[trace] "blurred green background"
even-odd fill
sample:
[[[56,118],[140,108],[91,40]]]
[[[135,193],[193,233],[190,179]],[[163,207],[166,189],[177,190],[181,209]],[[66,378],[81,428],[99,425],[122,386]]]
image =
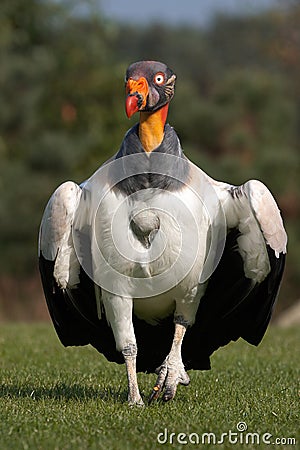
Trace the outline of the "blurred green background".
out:
[[[238,185],[253,177],[262,180],[274,194],[283,214],[289,237],[287,267],[277,308],[278,313],[300,298],[300,188],[300,6],[298,2],[290,1],[247,15],[218,14],[204,26],[162,22],[136,23],[122,22],[107,18],[98,2],[87,1],[15,0],[2,0],[0,11],[0,294],[0,319],[42,319],[47,317],[37,270],[37,234],[44,207],[54,189],[68,178],[80,183],[118,149],[125,132],[135,122],[127,119],[124,112],[124,73],[129,63],[142,59],[153,59],[165,61],[176,73],[178,78],[175,97],[170,108],[169,121],[177,131],[187,155],[212,177]]]

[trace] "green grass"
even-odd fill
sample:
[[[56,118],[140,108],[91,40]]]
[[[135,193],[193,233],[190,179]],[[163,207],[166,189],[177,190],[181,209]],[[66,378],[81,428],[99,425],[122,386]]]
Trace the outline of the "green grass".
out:
[[[217,438],[230,430],[235,432],[238,422],[246,422],[248,429],[241,435],[248,433],[271,434],[270,442],[274,442],[275,438],[296,438],[299,425],[299,350],[300,332],[296,329],[283,330],[275,328],[270,329],[262,344],[257,349],[240,341],[216,352],[212,358],[212,370],[205,372],[190,371],[191,384],[187,387],[179,386],[175,400],[166,404],[161,402],[142,408],[130,408],[126,402],[127,392],[125,368],[108,362],[91,347],[64,349],[58,341],[52,327],[46,324],[33,325],[8,324],[1,325],[0,344],[1,387],[0,392],[0,450],[39,449],[83,449],[136,449],[189,448],[233,449],[297,448],[296,445],[272,445],[247,443],[234,445],[225,439],[223,444],[201,444],[202,433],[214,432]],[[138,374],[142,394],[146,399],[155,380],[155,375]],[[195,432],[200,438],[200,445],[178,443],[178,433],[186,433],[187,437],[180,436],[179,440],[196,439]],[[159,444],[156,436],[168,428],[168,444]],[[172,432],[177,435],[170,438]]]

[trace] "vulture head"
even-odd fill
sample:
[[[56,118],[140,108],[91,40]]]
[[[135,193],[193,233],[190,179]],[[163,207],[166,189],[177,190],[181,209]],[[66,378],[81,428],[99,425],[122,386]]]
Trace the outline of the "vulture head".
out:
[[[125,85],[126,91],[126,113],[129,118],[138,111],[151,113],[158,110],[169,103],[174,94],[176,76],[172,70],[163,63],[154,61],[142,61],[131,64],[126,71]]]

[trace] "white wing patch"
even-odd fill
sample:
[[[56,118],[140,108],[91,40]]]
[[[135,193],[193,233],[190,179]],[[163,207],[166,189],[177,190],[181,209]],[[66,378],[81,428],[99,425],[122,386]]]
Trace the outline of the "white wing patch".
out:
[[[80,268],[73,244],[72,233],[72,224],[81,194],[81,190],[79,186],[73,182],[69,181],[59,186],[53,194],[47,205],[42,219],[39,238],[39,254],[42,254],[45,259],[55,261],[54,270],[54,277],[61,288],[74,287],[79,281],[79,274]]]
[[[265,239],[267,243],[274,251],[277,258],[278,258],[280,253],[286,253],[287,238],[280,212],[272,195],[265,185],[259,181],[255,180],[252,180],[245,184],[245,188],[252,207]]]
[[[241,234],[237,239],[238,245],[238,249],[243,259],[245,276],[258,284],[263,281],[270,271],[270,264],[266,245],[270,245],[278,259],[280,253],[286,253],[287,238],[280,212],[272,195],[265,185],[259,181],[255,180],[251,180],[243,185],[238,187],[227,184],[214,181],[212,183],[217,191],[224,210],[228,225],[228,228],[238,228]]]

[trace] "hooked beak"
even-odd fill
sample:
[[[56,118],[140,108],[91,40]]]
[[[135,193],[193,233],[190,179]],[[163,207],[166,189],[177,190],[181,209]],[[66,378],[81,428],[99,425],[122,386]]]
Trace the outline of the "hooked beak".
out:
[[[126,84],[126,102],[125,106],[127,117],[130,118],[134,114],[139,111],[144,109],[146,105],[149,91],[148,81],[143,77],[141,77],[137,80],[129,78]]]

